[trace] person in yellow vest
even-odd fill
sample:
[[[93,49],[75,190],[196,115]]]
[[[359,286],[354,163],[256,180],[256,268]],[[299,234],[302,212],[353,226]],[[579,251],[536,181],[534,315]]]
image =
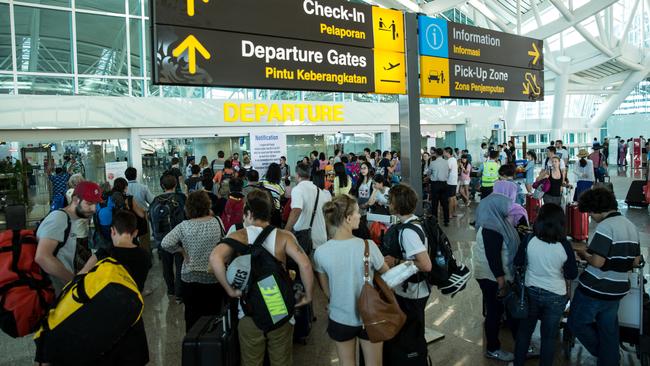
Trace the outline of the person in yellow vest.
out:
[[[479,170],[481,174],[481,198],[483,199],[492,193],[495,182],[497,181],[499,177],[498,173],[500,166],[498,162],[499,152],[495,150],[490,151],[488,160],[484,162],[481,166]]]

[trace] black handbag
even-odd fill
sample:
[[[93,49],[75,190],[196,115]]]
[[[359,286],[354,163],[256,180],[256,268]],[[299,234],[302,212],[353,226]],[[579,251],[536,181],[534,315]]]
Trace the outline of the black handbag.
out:
[[[320,191],[320,190],[317,186],[317,193],[315,202],[309,226],[309,228],[303,230],[295,231],[294,230],[294,234],[298,243],[306,254],[307,256],[311,255],[313,248],[313,244],[311,232],[317,209]]]
[[[505,296],[504,301],[506,308],[513,319],[526,319],[528,316],[529,300],[525,284],[525,275],[527,267],[527,245],[532,236],[530,233],[526,239],[524,254],[525,261],[523,266],[515,268],[514,280],[510,285],[509,293]]]

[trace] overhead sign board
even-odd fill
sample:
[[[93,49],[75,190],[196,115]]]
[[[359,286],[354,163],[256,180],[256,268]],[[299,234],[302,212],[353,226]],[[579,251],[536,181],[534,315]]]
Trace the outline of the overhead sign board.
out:
[[[336,0],[239,0],[235,1],[175,0],[154,0],[153,18],[156,24],[181,26],[297,39],[395,51],[404,53],[403,24],[403,14],[399,11]]]
[[[157,24],[164,24],[271,36],[325,42],[369,48],[373,48],[373,7],[365,5],[336,0],[242,0],[232,1],[214,0],[207,2],[200,0],[155,0],[154,19]]]
[[[419,49],[420,55],[509,66],[539,70],[543,70],[543,41],[511,34],[447,21],[443,19],[422,16],[418,16],[419,36]]]
[[[405,66],[404,54],[399,52],[379,51],[363,48],[282,38],[172,26],[155,25],[157,55],[154,65],[154,80],[155,84],[216,86],[353,92],[405,93]]]
[[[395,94],[406,94],[403,12],[336,0],[241,0],[235,1],[183,0],[154,0],[153,7],[154,84],[190,85],[307,90]]]
[[[421,97],[439,97],[485,99],[524,101],[534,101],[543,100],[544,88],[543,71],[505,66],[434,57],[422,56],[420,60],[421,79],[420,77]]]

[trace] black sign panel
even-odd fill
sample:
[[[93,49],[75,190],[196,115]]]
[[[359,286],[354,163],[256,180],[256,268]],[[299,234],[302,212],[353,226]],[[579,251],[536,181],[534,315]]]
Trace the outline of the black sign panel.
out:
[[[543,70],[543,41],[511,34],[447,21],[443,19],[424,16],[418,16],[419,36],[419,49],[420,55],[478,62],[539,70]]]
[[[448,22],[449,58],[454,59],[472,61],[540,70],[543,70],[543,42],[539,40],[462,24]]]
[[[484,99],[524,101],[534,101],[543,100],[544,88],[543,71],[481,63],[433,57],[423,56],[420,63],[421,73],[421,97],[438,97]]]
[[[351,92],[371,92],[375,90],[374,66],[373,51],[370,49],[247,34],[197,29],[176,26],[156,25],[154,30],[156,53],[154,64],[154,84],[189,85],[330,91]]]
[[[336,0],[212,0],[207,3],[201,0],[155,0],[152,14],[155,23],[165,25],[178,25],[187,27],[236,32],[315,41],[369,48],[373,48],[373,22],[371,6]]]

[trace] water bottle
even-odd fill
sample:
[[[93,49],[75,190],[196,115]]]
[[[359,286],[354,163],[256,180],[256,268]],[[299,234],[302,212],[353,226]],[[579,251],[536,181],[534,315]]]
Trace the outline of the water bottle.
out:
[[[446,265],[446,260],[444,256],[439,249],[436,254],[435,261],[438,267],[445,267]]]

